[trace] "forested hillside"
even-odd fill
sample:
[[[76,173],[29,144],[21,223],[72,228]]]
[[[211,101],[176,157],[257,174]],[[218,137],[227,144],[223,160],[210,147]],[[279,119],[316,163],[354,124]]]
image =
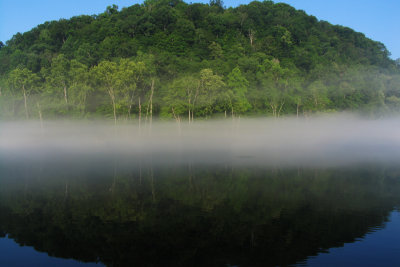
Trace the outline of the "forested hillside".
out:
[[[369,39],[362,34],[345,27],[332,25],[285,4],[270,1],[254,2],[234,8],[225,8],[220,0],[211,0],[210,4],[188,4],[179,0],[147,0],[143,3],[119,10],[117,6],[108,7],[104,13],[91,16],[86,15],[44,23],[23,34],[18,33],[4,45],[0,42],[0,116],[4,119],[19,118],[36,119],[108,117],[115,120],[142,119],[149,117],[174,118],[179,121],[219,116],[265,115],[279,117],[287,114],[305,116],[318,112],[359,111],[368,114],[386,114],[396,112],[400,107],[400,81],[399,68],[383,44]]]

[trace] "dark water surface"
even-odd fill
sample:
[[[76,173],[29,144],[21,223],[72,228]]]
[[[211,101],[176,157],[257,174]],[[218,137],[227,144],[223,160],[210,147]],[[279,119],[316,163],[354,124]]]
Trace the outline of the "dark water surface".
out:
[[[299,265],[322,266],[400,266],[400,217],[397,210],[400,206],[400,167],[382,164],[359,164],[337,167],[269,167],[228,164],[153,164],[149,161],[125,164],[122,159],[102,160],[87,162],[77,158],[58,164],[54,161],[33,160],[24,162],[4,161],[0,162],[0,234],[0,266],[78,266],[95,264],[109,266],[276,266]]]
[[[320,254],[315,257],[310,257],[304,264],[304,266],[400,266],[400,257],[396,257],[395,255],[400,255],[400,212],[394,211],[390,216],[388,222],[381,226],[376,228],[373,232],[367,234],[364,238],[360,239],[353,243],[347,243],[342,247],[329,249],[327,253]]]
[[[85,263],[70,259],[58,258],[49,256],[47,253],[41,252],[36,251],[33,247],[26,246],[22,246],[16,243],[13,239],[5,237],[0,239],[0,266],[15,267],[38,266],[58,266],[62,267],[77,266],[77,267],[82,266],[88,267],[89,266],[103,266],[102,264],[90,263]]]

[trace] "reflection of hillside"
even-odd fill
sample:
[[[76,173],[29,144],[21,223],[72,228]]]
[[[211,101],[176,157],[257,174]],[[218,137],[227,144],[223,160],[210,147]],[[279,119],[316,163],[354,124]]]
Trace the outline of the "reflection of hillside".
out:
[[[399,170],[380,167],[363,167],[343,170],[279,170],[229,167],[219,168],[203,168],[194,166],[176,167],[170,169],[143,166],[129,172],[124,170],[102,174],[86,171],[79,172],[67,171],[57,175],[45,169],[26,168],[4,171],[0,180],[0,228],[19,243],[32,246],[51,255],[88,261],[99,260],[110,266],[133,266],[176,265],[223,266],[230,265],[251,266],[282,265],[294,263],[318,252],[334,246],[340,246],[364,235],[373,228],[381,226],[394,206],[399,204],[400,194]]]

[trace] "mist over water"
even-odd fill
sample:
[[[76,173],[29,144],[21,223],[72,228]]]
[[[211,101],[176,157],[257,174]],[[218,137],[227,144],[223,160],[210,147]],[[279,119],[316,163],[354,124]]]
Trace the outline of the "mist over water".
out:
[[[302,118],[262,119],[248,119],[201,121],[191,124],[171,122],[159,122],[140,126],[123,124],[115,126],[107,122],[64,122],[58,121],[46,122],[42,129],[39,122],[4,122],[0,124],[0,155],[3,160],[52,160],[71,163],[75,160],[80,161],[84,158],[102,160],[113,159],[129,164],[141,160],[157,164],[183,164],[188,163],[211,164],[259,165],[308,166],[313,167],[338,166],[369,162],[392,163],[400,163],[400,118],[373,120],[362,119],[351,115],[337,115],[306,119]]]
[[[115,128],[108,123],[58,122],[48,122],[42,129],[38,123],[3,123],[1,127],[0,148],[3,154],[33,159],[42,156],[60,157],[73,155],[106,156],[118,156],[128,159],[151,159],[155,162],[159,161],[180,162],[188,160],[203,163],[230,162],[248,164],[328,164],[333,165],[369,161],[395,161],[398,154],[400,126],[398,119],[377,120],[375,121],[358,119],[353,117],[339,116],[341,117],[325,117],[314,119],[284,119],[280,120],[260,119],[233,121],[215,121],[199,122],[192,125],[172,123],[156,123],[150,128],[122,125]]]
[[[45,122],[42,128],[40,122],[4,122],[0,124],[0,236],[7,237],[9,248],[15,242],[20,245],[29,246],[53,256],[88,262],[100,262],[107,266],[286,266],[294,264],[308,263],[307,259],[319,254],[385,230],[400,204],[400,139],[400,120],[396,118],[377,120],[367,120],[348,115],[303,119],[290,118],[272,119],[235,119],[200,121],[191,124],[171,122],[158,122],[141,126],[120,122],[116,127],[108,121],[61,121]],[[356,260],[363,265],[371,263],[389,266],[398,266],[398,252],[388,248],[397,248],[398,240],[378,237],[375,249],[365,248],[361,254],[386,255],[376,260],[367,257]],[[351,255],[333,254],[333,258],[339,259],[346,263],[354,261],[354,250],[349,249]],[[15,257],[10,257],[12,261],[23,262],[22,249],[14,245]],[[396,236],[396,228],[389,228],[387,235]],[[318,264],[325,267],[327,260],[316,258]],[[0,257],[0,266],[6,257]]]

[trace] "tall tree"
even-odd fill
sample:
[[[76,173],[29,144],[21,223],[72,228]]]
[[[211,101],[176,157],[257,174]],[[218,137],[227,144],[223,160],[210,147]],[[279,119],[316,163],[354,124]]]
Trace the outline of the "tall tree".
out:
[[[87,98],[89,94],[94,89],[90,86],[90,82],[89,71],[87,66],[74,59],[70,63],[70,67],[68,75],[71,79],[69,82],[70,86],[70,99],[72,103],[78,110],[81,114],[85,114],[86,102]]]
[[[39,80],[39,78],[36,74],[29,70],[25,68],[17,68],[10,72],[8,79],[8,85],[13,91],[13,95],[22,95],[23,96],[26,119],[29,119],[28,102],[28,96],[35,90]]]
[[[284,105],[287,100],[288,94],[288,84],[289,70],[285,68],[281,67],[279,60],[275,59],[266,59],[263,64],[259,66],[259,70],[257,74],[258,80],[266,94],[268,106],[271,108],[272,114],[275,117],[279,117]]]
[[[117,79],[117,75],[118,69],[116,62],[106,61],[102,61],[96,66],[91,70],[91,77],[95,86],[96,86],[100,89],[105,91],[109,96],[112,104],[113,112],[114,123],[116,126],[117,120],[117,99],[120,94],[118,90],[118,86],[119,82]]]
[[[200,82],[199,91],[197,95],[198,111],[207,116],[212,114],[216,106],[216,102],[220,95],[223,88],[224,88],[225,84],[223,81],[221,76],[214,74],[211,69],[204,69],[200,71]]]
[[[194,117],[194,107],[199,91],[200,84],[200,80],[193,76],[186,75],[176,79],[169,85],[168,89],[167,94],[164,98],[165,102],[168,104],[166,112],[171,114],[175,117],[182,115],[187,114],[189,124],[193,121]]]
[[[308,105],[307,105],[310,111],[320,111],[328,105],[330,101],[327,94],[327,88],[325,84],[320,81],[316,81],[312,83],[307,87],[308,103]]]
[[[239,114],[242,114],[251,108],[251,106],[246,96],[247,91],[249,86],[249,82],[247,80],[242,74],[239,67],[235,67],[232,71],[227,77],[227,87],[231,90],[233,95],[232,104],[232,116],[233,116],[235,112]]]
[[[60,54],[52,60],[50,71],[50,75],[47,77],[50,85],[55,89],[56,89],[56,93],[58,96],[58,92],[61,91],[66,105],[68,106],[68,94],[69,84],[71,80],[70,73],[70,63],[68,59],[62,54]]]
[[[147,68],[146,64],[142,61],[136,62],[131,59],[121,59],[118,63],[117,68],[116,79],[116,83],[122,95],[124,103],[127,106],[128,114],[127,113],[128,119],[131,115],[132,107],[134,103],[135,94],[137,93],[137,87],[141,85],[146,74]]]

